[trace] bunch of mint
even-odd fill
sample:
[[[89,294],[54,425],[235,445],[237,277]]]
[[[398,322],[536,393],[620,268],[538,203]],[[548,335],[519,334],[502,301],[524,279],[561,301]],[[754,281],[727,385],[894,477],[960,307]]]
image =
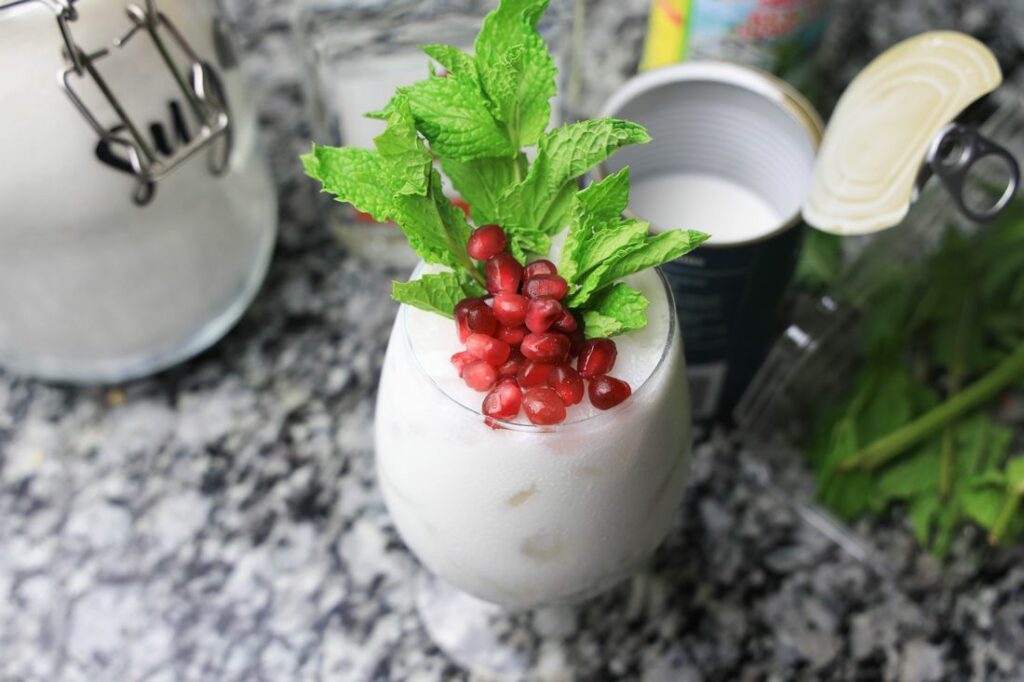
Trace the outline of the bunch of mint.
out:
[[[862,364],[852,394],[821,417],[808,450],[817,474],[819,499],[845,521],[886,511],[895,504],[906,509],[915,537],[943,557],[957,531],[971,521],[986,529],[992,544],[1012,542],[1024,533],[1024,450],[1014,447],[1014,430],[999,420],[993,404],[1007,389],[1024,385],[1024,200],[1018,200],[994,223],[970,238],[950,229],[938,251],[918,266],[899,265],[884,272],[863,302]]]
[[[650,137],[640,125],[610,118],[582,121],[548,130],[558,69],[536,28],[548,0],[504,0],[485,19],[470,55],[448,45],[429,45],[421,49],[445,70],[438,74],[432,65],[427,79],[399,89],[384,110],[367,115],[386,121],[386,129],[375,141],[376,150],[316,146],[302,158],[307,174],[322,183],[323,189],[381,222],[392,221],[402,229],[411,247],[427,263],[446,266],[450,271],[426,275],[416,281],[393,284],[392,296],[401,302],[451,317],[456,303],[465,297],[484,295],[482,269],[465,252],[472,228],[463,213],[445,197],[435,160],[467,203],[475,225],[497,224],[505,230],[511,252],[521,263],[548,254],[553,236],[569,228],[558,269],[570,286],[565,302],[583,320],[587,336],[609,336],[645,326],[647,301],[642,294],[617,280],[684,255],[708,238],[697,231],[672,230],[649,238],[647,222],[621,219],[629,199],[628,168],[581,191],[578,178],[625,145],[647,143]],[[523,149],[536,147],[531,163]]]

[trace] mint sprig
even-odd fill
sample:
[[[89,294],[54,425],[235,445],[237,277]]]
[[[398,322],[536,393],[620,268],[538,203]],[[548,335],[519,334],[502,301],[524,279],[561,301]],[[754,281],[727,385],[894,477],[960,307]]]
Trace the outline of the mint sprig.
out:
[[[626,145],[648,143],[648,133],[638,124],[609,118],[577,122],[548,130],[557,68],[536,28],[549,0],[504,0],[485,19],[471,55],[449,45],[427,45],[421,49],[446,72],[440,75],[432,65],[427,79],[399,89],[385,109],[366,115],[386,121],[386,130],[375,139],[375,150],[315,146],[302,158],[307,174],[321,182],[325,191],[382,221],[391,220],[402,229],[412,249],[427,263],[443,265],[452,270],[393,285],[393,299],[449,317],[461,297],[483,295],[485,280],[480,268],[465,252],[472,229],[464,214],[444,195],[436,161],[468,205],[475,225],[500,224],[507,237],[510,251],[521,263],[549,253],[552,236],[568,228],[562,254],[562,274],[571,286],[565,305],[576,308],[591,336],[611,336],[645,326],[647,298],[617,280],[684,254],[708,237],[698,232],[675,232],[649,237],[647,223],[620,217],[628,204],[629,179],[628,168],[580,191],[579,177]],[[532,164],[523,148],[537,145]]]

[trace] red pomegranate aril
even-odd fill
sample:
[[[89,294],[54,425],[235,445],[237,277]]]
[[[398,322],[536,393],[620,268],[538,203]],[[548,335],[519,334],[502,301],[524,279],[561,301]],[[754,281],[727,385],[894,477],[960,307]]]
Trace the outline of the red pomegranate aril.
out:
[[[566,416],[566,407],[559,395],[552,389],[548,387],[537,387],[527,390],[522,396],[522,406],[531,423],[539,425],[549,425],[563,422]]]
[[[467,252],[474,260],[486,260],[504,251],[507,244],[506,234],[502,228],[496,225],[483,225],[472,232],[467,243]]]
[[[509,327],[514,327],[524,325],[529,300],[524,296],[513,293],[500,293],[495,296],[493,302],[493,313],[498,322]]]
[[[509,327],[502,324],[499,324],[494,336],[496,338],[507,343],[514,348],[519,346],[528,332],[527,328],[524,326]]]
[[[519,413],[522,401],[522,391],[513,379],[503,379],[485,397],[482,406],[482,410],[485,415],[499,419],[514,419]]]
[[[531,299],[527,307],[525,319],[525,323],[530,332],[539,333],[547,331],[554,323],[561,319],[565,309],[559,302],[547,297],[546,299]]]
[[[559,364],[568,359],[570,344],[568,337],[562,334],[554,333],[529,333],[523,340],[520,347],[522,354],[529,360],[549,364]]]
[[[523,288],[526,295],[531,299],[542,298],[552,298],[560,301],[568,292],[568,285],[565,279],[557,275],[539,275],[532,278],[527,279]]]
[[[493,366],[482,360],[477,360],[466,365],[463,371],[463,379],[467,386],[478,392],[488,391],[494,385],[498,378],[497,371]]]
[[[468,297],[463,299],[455,306],[454,311],[458,334],[460,342],[464,343],[472,331],[469,325],[469,315],[472,310],[487,306],[482,298]]]
[[[577,368],[581,376],[586,379],[590,379],[598,375],[606,374],[613,368],[617,354],[615,343],[609,339],[600,338],[587,340],[584,344],[580,352],[577,363]]]
[[[568,365],[559,365],[552,370],[548,378],[548,384],[559,396],[567,406],[574,405],[582,401],[585,387],[583,380],[575,369]]]
[[[554,323],[551,328],[554,331],[569,335],[578,330],[578,324],[576,319],[568,309],[565,310],[561,318]]]
[[[469,310],[467,317],[467,325],[471,332],[485,334],[491,336],[495,334],[498,326],[498,322],[491,308],[484,303]]]
[[[522,267],[510,253],[500,253],[486,260],[485,268],[488,291],[493,294],[504,293],[517,293],[522,279]]]
[[[499,377],[506,377],[515,378],[518,374],[520,370],[527,361],[518,349],[513,348],[508,359],[501,365],[497,369]]]
[[[527,389],[539,386],[546,386],[550,374],[555,365],[540,363],[527,360],[522,366],[519,371],[516,378],[518,383],[523,389]]]
[[[524,271],[524,279],[528,280],[541,275],[557,275],[557,268],[554,263],[549,260],[541,259],[532,262],[526,265]]]
[[[491,365],[496,367],[504,363],[508,358],[510,354],[511,348],[509,344],[487,335],[478,333],[473,333],[466,339],[466,347],[468,351],[477,358],[486,362]]]
[[[477,361],[476,357],[467,351],[461,351],[451,355],[451,362],[457,371],[459,376],[462,377],[466,366],[472,362]]]
[[[591,402],[597,409],[607,410],[621,403],[631,395],[631,389],[628,383],[619,379],[603,374],[592,377],[587,391]]]

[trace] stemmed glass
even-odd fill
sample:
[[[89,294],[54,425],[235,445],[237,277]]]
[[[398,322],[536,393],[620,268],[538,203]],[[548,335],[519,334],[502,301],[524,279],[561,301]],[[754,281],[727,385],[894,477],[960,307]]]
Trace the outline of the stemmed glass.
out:
[[[677,516],[687,476],[691,448],[689,402],[681,342],[672,294],[660,272],[651,270],[634,278],[653,293],[649,317],[662,316],[663,335],[648,348],[659,355],[648,377],[634,386],[633,396],[613,409],[573,420],[554,426],[487,422],[478,409],[453,397],[427,366],[436,367],[436,340],[421,338],[423,327],[412,324],[414,315],[431,315],[403,305],[393,328],[380,382],[375,429],[378,478],[388,509],[402,537],[424,567],[416,582],[419,613],[435,642],[462,666],[492,676],[525,679],[534,663],[519,651],[508,631],[525,628],[531,641],[548,636],[536,628],[538,616],[573,619],[572,608],[635,575],[655,551]],[[442,327],[455,343],[454,326],[439,318]]]

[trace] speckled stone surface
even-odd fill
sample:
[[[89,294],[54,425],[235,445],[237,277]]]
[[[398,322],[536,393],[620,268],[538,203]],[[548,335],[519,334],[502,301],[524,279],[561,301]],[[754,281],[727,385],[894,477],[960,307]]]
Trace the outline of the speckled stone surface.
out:
[[[240,324],[210,352],[160,376],[115,387],[75,390],[0,374],[0,680],[7,682],[80,681],[461,680],[468,677],[432,644],[415,612],[412,576],[416,566],[390,523],[374,481],[372,425],[376,380],[395,307],[386,299],[391,273],[348,259],[322,226],[311,183],[302,178],[295,157],[309,145],[285,2],[237,0],[230,5],[255,74],[263,125],[281,193],[281,235],[266,286]],[[946,566],[916,549],[908,531],[893,519],[859,526],[838,545],[832,528],[800,501],[810,498],[810,480],[798,459],[771,447],[744,448],[727,433],[717,431],[696,449],[692,481],[675,529],[653,562],[649,591],[626,601],[616,623],[587,624],[599,610],[564,629],[582,661],[573,669],[555,657],[548,667],[564,679],[680,681],[713,680],[1024,680],[1024,550],[989,550],[975,533],[960,537]],[[1024,11],[1014,1],[865,3],[847,0],[826,54],[840,80],[883,44],[922,28],[960,26],[985,36],[1010,67],[1024,50]],[[608,29],[639,20],[629,13],[608,20]],[[659,603],[661,617],[652,621],[642,614]]]

